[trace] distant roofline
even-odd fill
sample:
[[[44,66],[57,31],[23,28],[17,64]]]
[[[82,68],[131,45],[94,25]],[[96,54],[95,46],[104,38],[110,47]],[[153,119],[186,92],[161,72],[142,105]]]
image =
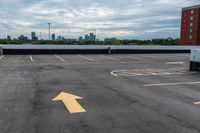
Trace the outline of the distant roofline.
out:
[[[193,9],[200,8],[200,5],[194,5],[196,6],[186,7],[181,10],[186,10]]]

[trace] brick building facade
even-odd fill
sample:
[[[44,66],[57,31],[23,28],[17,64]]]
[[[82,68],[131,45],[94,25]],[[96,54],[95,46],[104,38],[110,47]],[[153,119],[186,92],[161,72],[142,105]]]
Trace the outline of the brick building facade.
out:
[[[183,45],[200,45],[200,5],[195,5],[197,6],[187,7],[182,9],[182,13],[181,30],[181,37],[180,44]]]

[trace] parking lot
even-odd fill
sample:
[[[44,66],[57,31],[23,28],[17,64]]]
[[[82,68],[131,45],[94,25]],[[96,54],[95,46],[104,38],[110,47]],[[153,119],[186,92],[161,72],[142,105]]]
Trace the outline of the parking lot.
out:
[[[0,133],[200,133],[200,76],[199,72],[193,72],[189,71],[189,54],[125,54],[123,55],[8,55],[0,56]]]

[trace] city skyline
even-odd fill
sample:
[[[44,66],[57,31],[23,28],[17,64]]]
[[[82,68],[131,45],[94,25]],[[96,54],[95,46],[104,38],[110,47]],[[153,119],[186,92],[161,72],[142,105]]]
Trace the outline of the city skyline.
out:
[[[199,4],[198,0],[185,1],[179,0],[175,1],[169,0],[157,0],[153,1],[147,0],[137,0],[133,1],[127,0],[122,1],[116,0],[114,1],[98,0],[99,1],[85,0],[80,1],[76,0],[72,1],[58,0],[42,0],[44,1],[37,0],[33,1],[17,0],[1,0],[0,11],[0,31],[1,33],[0,38],[4,38],[8,35],[11,35],[12,37],[16,37],[22,34],[30,38],[30,32],[35,31],[38,36],[41,31],[43,39],[48,39],[48,27],[47,23],[51,21],[52,25],[51,32],[57,35],[62,35],[67,38],[77,38],[86,34],[92,32],[97,28],[97,37],[101,39],[108,37],[127,38],[127,39],[138,38],[144,39],[147,38],[155,38],[170,37],[177,38],[180,36],[181,14],[181,8],[189,6]]]
[[[11,35],[8,35],[4,38],[0,38],[0,39],[5,40],[23,40],[27,41],[28,40],[32,41],[47,40],[57,41],[66,40],[70,40],[85,41],[95,41],[99,40],[98,37],[97,39],[95,33],[92,33],[92,32],[88,34],[86,34],[77,38],[65,38],[64,36],[55,34],[55,33],[50,34],[49,38],[48,39],[42,38],[42,37],[41,33],[42,34],[40,31],[40,35],[33,31],[30,34],[30,39],[28,36],[21,34],[20,35],[16,37],[12,37]]]

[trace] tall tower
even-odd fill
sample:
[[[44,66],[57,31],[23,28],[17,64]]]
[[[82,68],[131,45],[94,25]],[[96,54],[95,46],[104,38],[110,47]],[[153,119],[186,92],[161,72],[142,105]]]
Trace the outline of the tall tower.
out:
[[[195,5],[197,6],[187,7],[182,9],[182,14],[181,31],[181,37],[180,44],[183,45],[200,45],[200,5]]]

